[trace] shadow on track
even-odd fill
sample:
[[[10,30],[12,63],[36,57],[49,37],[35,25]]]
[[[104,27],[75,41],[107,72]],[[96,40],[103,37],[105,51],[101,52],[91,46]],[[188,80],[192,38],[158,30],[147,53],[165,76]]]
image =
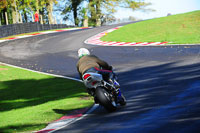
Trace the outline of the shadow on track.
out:
[[[176,65],[182,62],[175,62],[173,63],[168,63],[160,65],[135,69],[125,72],[119,73],[119,77],[122,89],[126,97],[128,102],[126,107],[119,108],[116,112],[112,113],[107,113],[103,108],[99,108],[97,111],[93,112],[89,118],[81,120],[69,126],[64,129],[59,130],[58,132],[102,132],[120,132],[139,132],[146,133],[153,132],[151,133],[164,132],[199,132],[200,118],[200,102],[199,98],[200,94],[200,63],[196,64],[186,65],[182,66]]]
[[[127,108],[125,109],[127,112],[131,112],[132,119],[128,119],[124,124],[121,124],[125,126],[129,125],[133,125],[127,129],[131,129],[131,131],[142,132],[148,132],[150,131],[155,132],[159,132],[164,130],[164,132],[174,131],[183,132],[200,130],[197,125],[200,125],[200,102],[199,98],[200,94],[200,63],[181,66],[177,65],[182,62],[174,62],[161,65],[155,66],[136,69],[123,73],[119,74],[120,83],[124,89],[128,102]]]

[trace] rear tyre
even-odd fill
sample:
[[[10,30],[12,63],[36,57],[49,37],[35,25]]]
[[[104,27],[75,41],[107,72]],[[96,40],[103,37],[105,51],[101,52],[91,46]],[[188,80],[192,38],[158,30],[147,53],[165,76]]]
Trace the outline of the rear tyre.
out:
[[[117,108],[117,106],[114,100],[112,102],[112,99],[107,91],[102,87],[98,87],[96,90],[96,96],[98,100],[100,105],[104,106],[104,107],[107,111],[112,112],[116,110]]]

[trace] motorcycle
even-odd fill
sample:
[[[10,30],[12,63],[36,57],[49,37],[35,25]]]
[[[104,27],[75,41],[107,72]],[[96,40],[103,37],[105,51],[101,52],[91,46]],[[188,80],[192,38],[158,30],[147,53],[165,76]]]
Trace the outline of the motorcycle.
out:
[[[99,104],[103,106],[107,111],[112,112],[116,110],[119,103],[122,106],[126,105],[126,100],[124,96],[121,92],[120,90],[120,86],[118,82],[117,81],[116,76],[113,74],[110,75],[109,81],[105,81],[103,78],[102,74],[90,72],[86,72],[82,77],[84,83],[87,88],[95,90],[94,91],[94,96],[97,100]]]

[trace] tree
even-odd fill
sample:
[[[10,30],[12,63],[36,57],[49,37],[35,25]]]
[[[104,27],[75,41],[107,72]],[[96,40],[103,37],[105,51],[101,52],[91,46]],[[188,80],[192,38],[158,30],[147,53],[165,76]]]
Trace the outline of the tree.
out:
[[[80,20],[78,18],[79,11],[81,11],[81,7],[80,5],[83,0],[70,0],[66,2],[65,5],[64,9],[62,11],[62,15],[65,15],[64,20],[66,20],[70,18],[71,14],[73,14],[73,19],[76,26],[79,25]]]
[[[53,20],[53,14],[52,16],[53,8],[53,0],[48,0],[47,3],[47,8],[46,6],[48,13],[49,24],[53,24],[54,23]]]
[[[0,1],[0,11],[2,16],[1,17],[1,18],[2,21],[1,21],[3,24],[7,24],[12,23],[13,19],[12,21],[12,15],[11,4],[11,0],[4,0]]]
[[[5,20],[5,13],[8,2],[7,4],[7,0],[1,0],[0,3],[0,12],[1,24],[5,24],[6,22],[5,23],[6,18]]]
[[[88,27],[88,14],[87,16],[88,9],[86,8],[81,8],[83,9],[79,12],[80,18],[81,23],[80,24],[81,26]]]
[[[116,10],[118,7],[129,8],[133,10],[133,11],[138,10],[148,10],[144,8],[149,5],[151,4],[149,3],[144,2],[144,0],[66,0],[32,0],[0,0],[0,16],[1,22],[2,24],[6,24],[6,18],[8,18],[10,24],[19,22],[19,13],[23,15],[22,16],[24,22],[28,22],[32,19],[32,15],[36,12],[38,12],[43,20],[39,19],[42,21],[47,21],[45,22],[51,24],[53,23],[53,19],[54,5],[60,2],[57,7],[62,9],[59,9],[59,11],[62,12],[61,15],[64,15],[64,20],[68,19],[73,21],[76,26],[81,25],[83,25],[83,21],[87,26],[87,21],[89,21],[89,25],[92,26],[99,26],[106,22],[107,21],[114,21],[115,19],[112,14],[118,10]],[[83,2],[87,2],[87,5],[83,7],[82,1]]]
[[[32,8],[33,10],[31,3],[34,1],[30,0],[19,0],[18,3],[18,10],[21,11],[22,15],[23,13],[23,20],[24,22],[28,22],[29,19],[32,14]]]
[[[37,12],[42,16],[43,20],[40,21],[44,21],[45,19],[45,23],[47,18],[49,22],[49,24],[53,24],[53,8],[54,4],[57,4],[57,0],[32,0],[32,5],[33,9],[31,10],[34,10],[34,13]]]
[[[95,9],[96,4],[96,0],[89,0],[89,4],[88,5],[90,13],[89,22],[90,27],[91,26],[95,26],[96,24],[96,18],[97,20],[96,11],[96,7]]]
[[[117,11],[116,9],[117,7],[128,8],[132,9],[133,11],[138,10],[143,10],[144,12],[146,6],[150,5],[150,3],[143,2],[145,1],[143,0],[89,0],[89,4],[90,14],[90,22],[94,24],[92,25],[99,26],[102,24],[102,21],[106,21],[105,20],[103,16],[111,15]],[[148,9],[149,11],[151,10],[149,9]]]
[[[13,0],[12,4],[11,2],[12,12],[12,17],[13,23],[17,23],[18,22],[17,18],[18,20],[18,16],[17,12],[18,14],[17,10],[17,6],[16,2],[17,4],[16,0]]]
[[[57,4],[57,1],[55,0],[46,0],[47,9],[49,22],[51,24],[53,24],[53,4]]]
[[[20,17],[22,13],[22,15],[23,21],[26,22],[32,21],[32,17],[35,12],[37,12],[44,17],[41,18],[47,19],[51,25],[53,22],[53,7],[57,2],[57,0],[0,0],[0,15],[1,23],[4,24],[5,24],[5,22],[7,14],[8,14],[9,24],[16,23],[19,21],[19,15]]]
[[[114,18],[113,16],[107,17],[110,15],[111,15],[116,12],[118,7],[129,8],[133,10],[145,10],[143,9],[151,3],[147,3],[143,1],[145,0],[72,0],[64,1],[66,0],[61,0],[60,3],[65,3],[65,6],[63,7],[62,12],[61,14],[64,15],[64,20],[70,19],[71,20],[73,18],[75,25],[79,25],[81,21],[82,22],[83,22],[83,18],[87,19],[89,18],[89,25],[92,26],[99,26],[104,22],[107,20],[114,20]],[[83,1],[88,3],[88,5],[83,7],[80,6],[84,6],[81,4]],[[83,15],[83,8],[87,8],[87,10]],[[88,17],[85,17],[85,14],[89,15],[88,16]],[[107,19],[105,17],[106,15]]]

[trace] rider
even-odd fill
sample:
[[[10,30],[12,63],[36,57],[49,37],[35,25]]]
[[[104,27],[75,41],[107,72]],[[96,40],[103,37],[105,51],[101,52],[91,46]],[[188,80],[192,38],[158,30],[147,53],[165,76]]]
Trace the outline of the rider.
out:
[[[106,79],[109,73],[112,73],[112,66],[108,65],[108,63],[100,59],[96,56],[94,55],[90,55],[90,53],[88,49],[84,48],[80,48],[78,51],[79,60],[77,64],[77,69],[79,73],[81,80],[82,78],[82,76],[86,71],[95,72],[97,71],[102,74],[104,79]]]
[[[111,66],[106,62],[100,59],[96,56],[94,55],[90,55],[90,53],[88,49],[84,48],[80,48],[78,51],[79,60],[77,64],[77,69],[79,73],[81,79],[82,79],[82,75],[84,75],[84,73],[89,72],[95,72],[95,73],[97,72],[101,74],[102,74],[104,80],[108,81],[110,77],[110,74],[113,74],[112,67],[113,66]],[[94,96],[94,90],[92,90],[88,88],[87,89],[88,93],[93,96]],[[97,102],[96,100],[95,102]]]

